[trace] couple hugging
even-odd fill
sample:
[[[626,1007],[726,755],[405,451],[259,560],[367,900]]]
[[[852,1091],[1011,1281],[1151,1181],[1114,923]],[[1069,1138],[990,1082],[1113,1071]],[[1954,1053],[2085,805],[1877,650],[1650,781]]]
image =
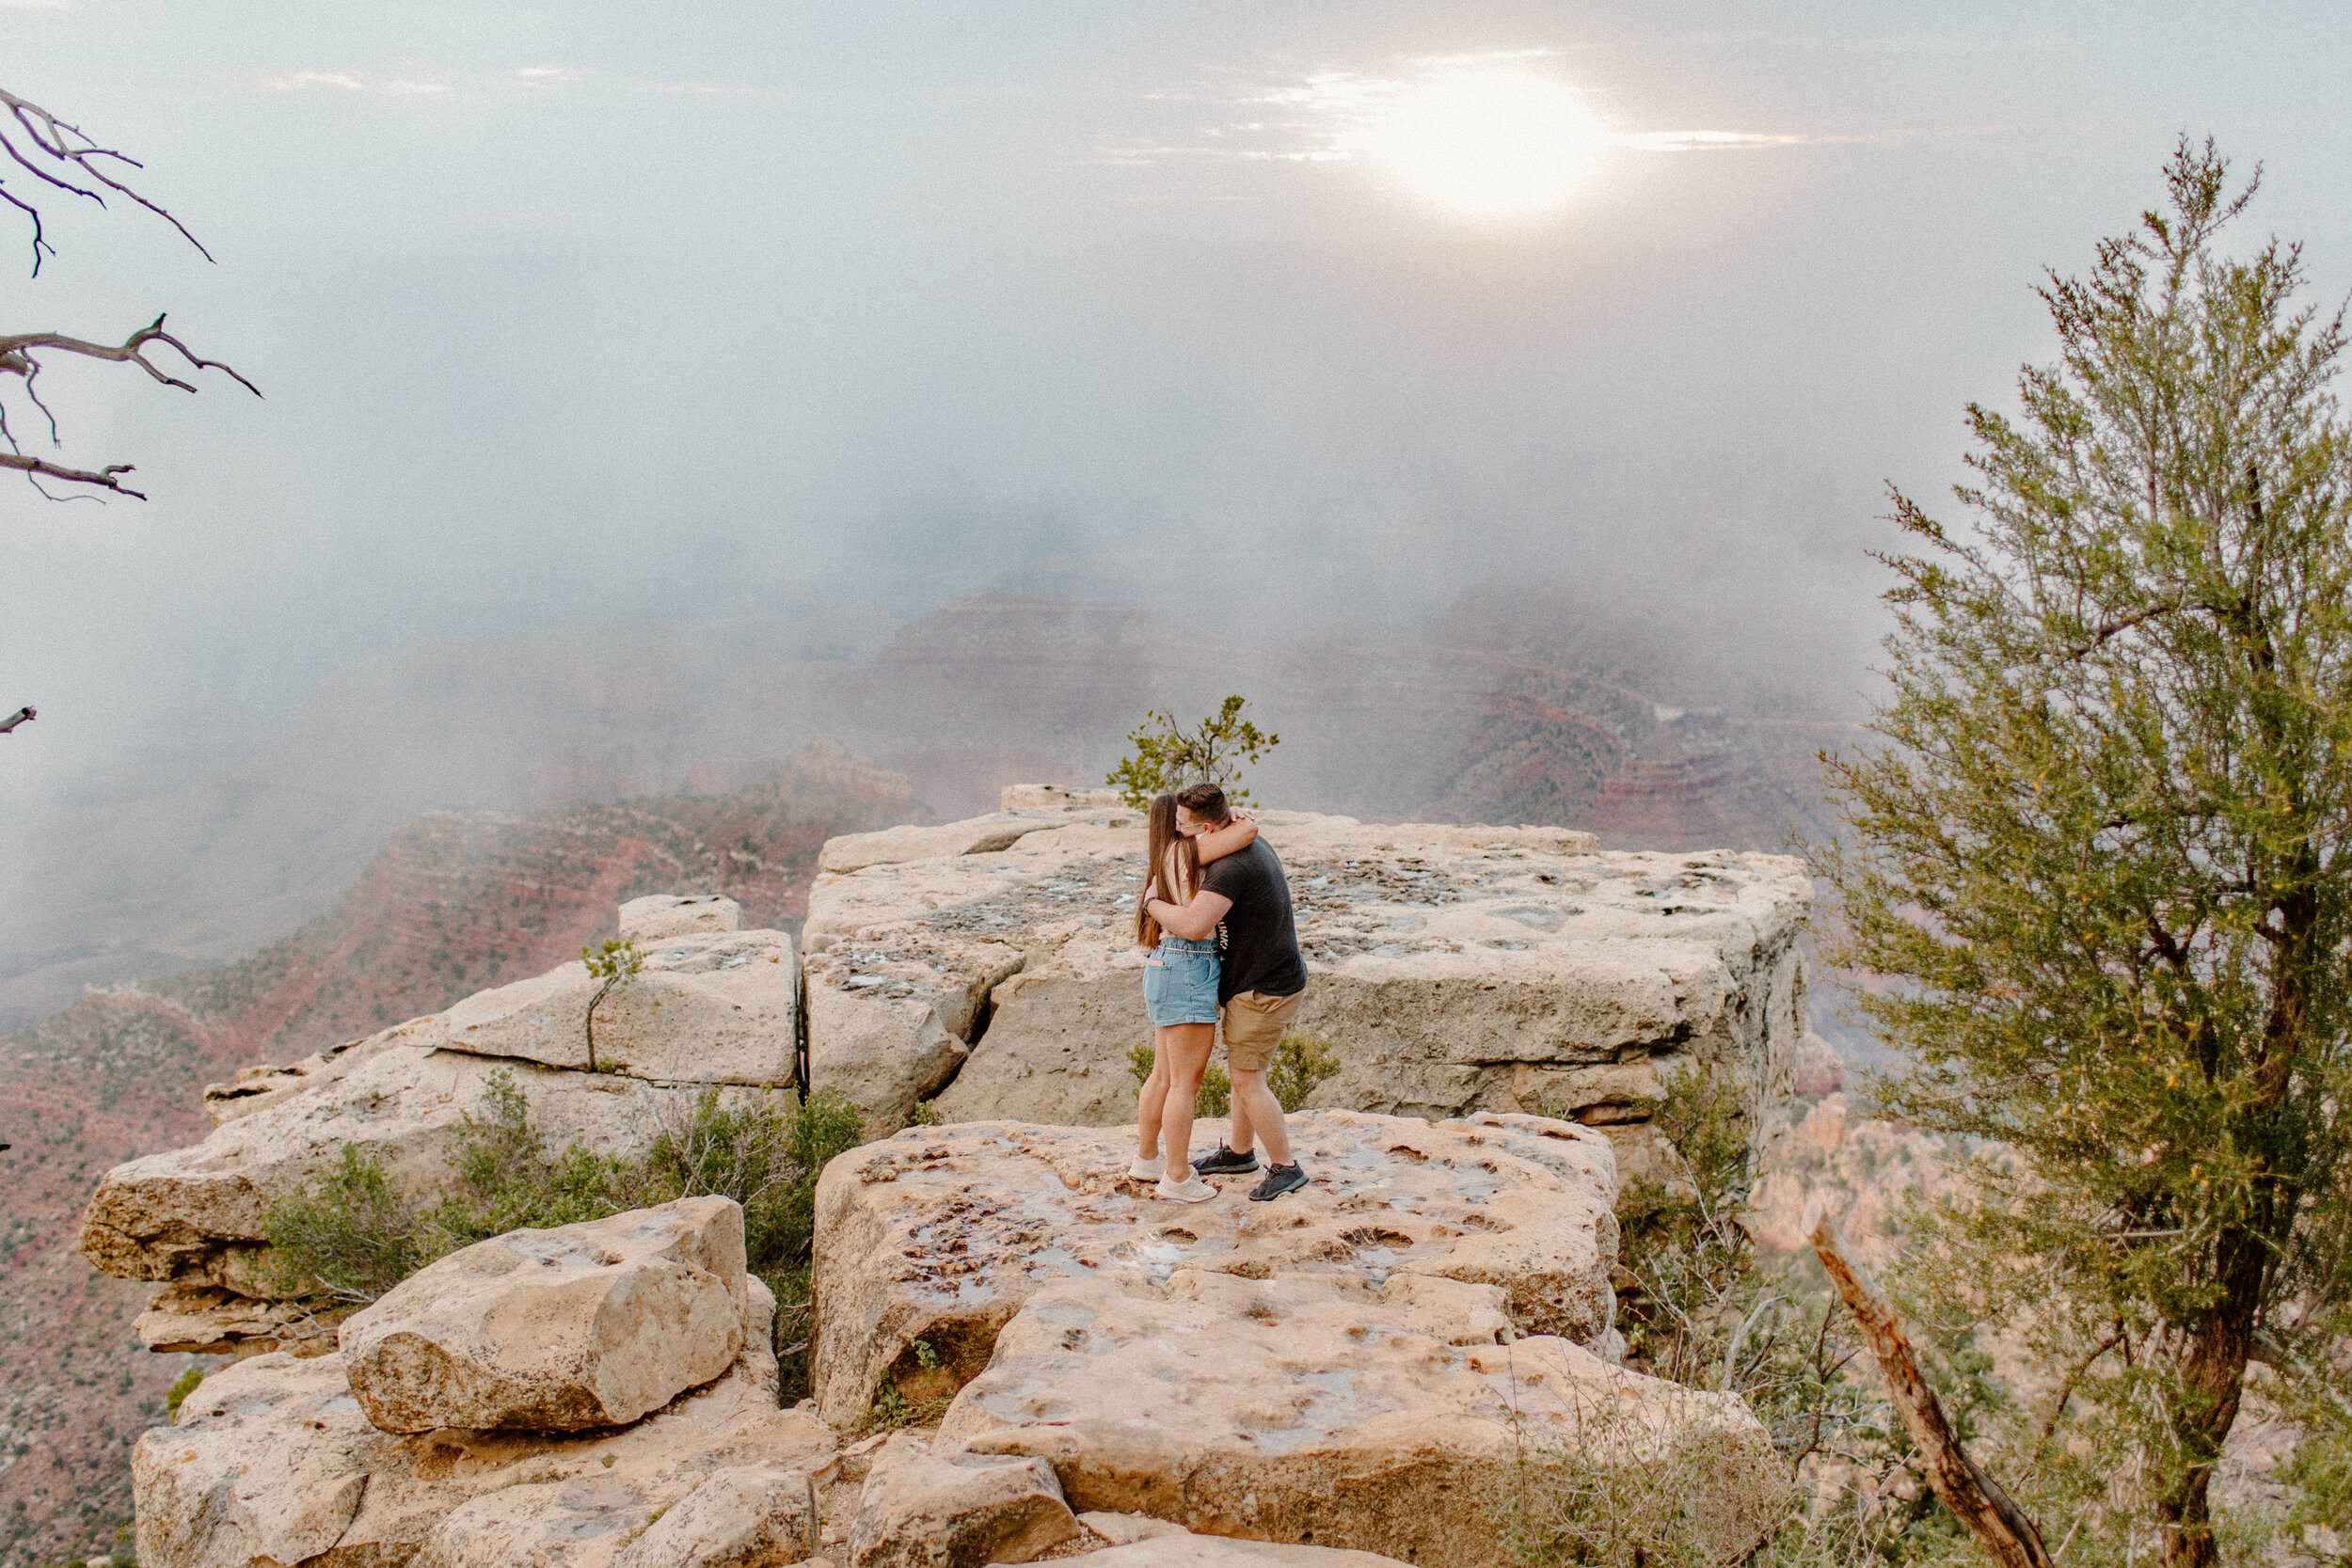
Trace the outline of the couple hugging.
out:
[[[1143,993],[1154,1034],[1154,1063],[1139,1097],[1138,1151],[1130,1175],[1157,1181],[1158,1197],[1198,1203],[1220,1196],[1202,1175],[1242,1175],[1260,1168],[1253,1145],[1263,1145],[1269,1168],[1248,1196],[1265,1202],[1308,1184],[1292,1153],[1280,1105],[1266,1085],[1276,1044],[1302,1002],[1308,976],[1296,939],[1291,895],[1279,859],[1248,816],[1232,812],[1221,788],[1203,782],[1154,799],[1150,813],[1148,872],[1136,913],[1136,941],[1147,948]],[[1231,1081],[1231,1138],[1211,1154],[1188,1158],[1196,1099],[1222,1016]]]

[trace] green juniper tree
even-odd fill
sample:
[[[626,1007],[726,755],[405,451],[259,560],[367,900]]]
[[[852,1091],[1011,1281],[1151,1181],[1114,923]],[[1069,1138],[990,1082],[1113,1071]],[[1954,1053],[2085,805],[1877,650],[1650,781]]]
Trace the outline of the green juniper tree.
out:
[[[2119,1560],[2153,1534],[2168,1563],[2197,1568],[2218,1560],[2209,1487],[2253,1357],[2293,1379],[2328,1364],[2308,1340],[2343,1300],[2352,891],[2352,448],[2329,388],[2344,347],[2344,319],[2303,305],[2299,249],[2274,240],[2238,260],[2215,245],[2257,183],[2233,188],[2224,158],[2184,139],[2168,167],[2169,202],[2128,236],[2104,242],[2087,277],[2051,278],[2042,291],[2060,344],[2058,362],[2022,372],[2022,418],[1970,406],[1973,540],[1957,537],[1899,494],[1896,515],[1918,551],[1895,557],[1889,697],[1870,726],[1883,743],[1830,765],[1851,840],[1822,857],[1850,929],[1841,961],[1893,981],[1858,1005],[1916,1064],[1881,1087],[1890,1111],[1931,1129],[2007,1142],[2023,1157],[2013,1176],[1990,1169],[1974,1216],[1954,1211],[1952,1240],[1975,1251],[1982,1308],[2018,1323],[2055,1374],[2030,1460],[2052,1539],[2081,1529],[2072,1563],[2106,1542]],[[2075,1492],[2052,1491],[2072,1463]]]
[[[1174,791],[1198,781],[1231,787],[1238,778],[1243,761],[1254,764],[1279,744],[1279,736],[1263,732],[1242,716],[1248,701],[1238,694],[1226,697],[1217,713],[1204,718],[1189,729],[1180,725],[1171,712],[1148,710],[1143,724],[1126,737],[1133,750],[1107,777],[1106,784],[1120,790],[1130,805],[1143,810],[1156,794]],[[1228,787],[1229,798],[1246,805],[1250,797],[1247,788]]]

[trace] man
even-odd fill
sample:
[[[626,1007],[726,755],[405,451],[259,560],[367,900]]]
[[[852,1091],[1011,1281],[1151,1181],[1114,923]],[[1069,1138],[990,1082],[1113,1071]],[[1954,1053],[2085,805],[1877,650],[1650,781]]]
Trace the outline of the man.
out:
[[[1232,1140],[1192,1162],[1200,1176],[1257,1171],[1256,1144],[1263,1144],[1269,1166],[1249,1197],[1263,1202],[1305,1186],[1308,1180],[1291,1153],[1282,1110],[1265,1083],[1275,1047],[1303,1000],[1308,974],[1297,943],[1291,895],[1279,858],[1263,835],[1246,848],[1207,865],[1200,890],[1186,906],[1154,898],[1149,911],[1164,929],[1181,938],[1201,941],[1223,927],[1218,1002],[1232,1083]],[[1232,816],[1222,789],[1202,782],[1177,792],[1177,829],[1189,837],[1222,827]]]

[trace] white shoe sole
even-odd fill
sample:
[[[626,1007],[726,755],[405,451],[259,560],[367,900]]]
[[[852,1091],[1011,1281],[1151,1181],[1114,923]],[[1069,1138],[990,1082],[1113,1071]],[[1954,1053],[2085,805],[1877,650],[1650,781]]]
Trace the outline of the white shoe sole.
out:
[[[1155,1196],[1162,1199],[1188,1203],[1197,1203],[1208,1201],[1219,1196],[1219,1189],[1197,1178],[1182,1187],[1162,1180],[1154,1187]]]

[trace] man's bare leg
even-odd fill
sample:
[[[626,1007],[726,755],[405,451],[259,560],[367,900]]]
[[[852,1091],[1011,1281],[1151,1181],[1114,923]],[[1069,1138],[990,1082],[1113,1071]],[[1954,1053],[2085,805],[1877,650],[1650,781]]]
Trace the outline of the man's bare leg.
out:
[[[1239,1139],[1246,1125],[1263,1146],[1269,1164],[1288,1165],[1294,1163],[1281,1107],[1266,1085],[1266,1069],[1231,1071],[1234,1134]],[[1247,1148],[1247,1144],[1235,1143],[1236,1151]]]

